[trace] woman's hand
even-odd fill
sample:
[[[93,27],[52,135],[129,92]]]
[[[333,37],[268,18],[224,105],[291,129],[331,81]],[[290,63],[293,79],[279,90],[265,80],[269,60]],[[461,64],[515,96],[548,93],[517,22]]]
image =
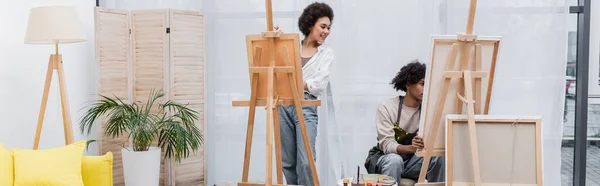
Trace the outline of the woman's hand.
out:
[[[278,31],[283,33],[282,29],[281,31],[278,25],[276,26],[274,26],[274,31]]]
[[[306,83],[304,80],[303,85],[303,89],[308,91],[308,88]]]

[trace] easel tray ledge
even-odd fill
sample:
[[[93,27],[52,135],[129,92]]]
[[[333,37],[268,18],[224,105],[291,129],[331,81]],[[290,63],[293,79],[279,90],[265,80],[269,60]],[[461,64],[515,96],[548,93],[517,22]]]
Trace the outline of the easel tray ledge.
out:
[[[321,101],[319,100],[301,100],[301,105],[304,106],[321,106]],[[275,101],[275,105],[282,106],[294,106],[294,101],[292,100],[280,100],[282,99]],[[236,100],[232,101],[232,106],[236,107],[249,106],[250,106],[250,101],[241,101]],[[266,100],[257,100],[256,105],[257,106],[266,106],[267,102]]]

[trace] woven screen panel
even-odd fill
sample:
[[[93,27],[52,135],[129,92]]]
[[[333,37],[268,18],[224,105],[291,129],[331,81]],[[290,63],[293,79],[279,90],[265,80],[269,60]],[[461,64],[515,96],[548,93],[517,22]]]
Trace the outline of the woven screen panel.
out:
[[[205,21],[204,16],[201,12],[195,11],[175,10],[171,9],[170,12],[170,69],[171,73],[170,80],[170,97],[173,101],[184,104],[189,104],[189,107],[199,113],[199,119],[196,123],[205,138],[206,135],[205,126],[205,102],[206,98],[205,85],[206,68],[205,32]],[[174,173],[174,181],[177,186],[205,185],[205,147],[206,141],[203,141],[203,145],[199,147],[198,151],[191,153],[189,157],[182,160],[180,164],[175,164]]]
[[[130,45],[129,22],[129,15],[128,11],[124,11],[101,8],[97,7],[95,10],[95,38],[96,52],[97,78],[98,93],[112,98],[117,97],[125,101],[129,101],[130,56],[129,49]],[[113,153],[113,179],[114,185],[124,185],[121,152],[122,145],[127,142],[126,134],[118,138],[114,138],[104,135],[105,125],[105,119],[102,117],[100,121],[101,125],[99,147],[100,154],[104,154],[109,151]]]
[[[138,101],[140,105],[145,105],[149,98],[151,91],[155,91],[164,90],[166,73],[165,67],[168,59],[168,40],[166,32],[167,24],[167,9],[161,9],[159,10],[139,10],[131,11],[132,38],[133,76],[133,93],[134,101]],[[166,169],[164,157],[164,148],[163,153],[161,158],[160,181],[161,186],[166,184]],[[165,99],[160,99],[155,104],[151,112],[158,113],[158,103],[164,103]],[[153,145],[158,146],[158,139]]]

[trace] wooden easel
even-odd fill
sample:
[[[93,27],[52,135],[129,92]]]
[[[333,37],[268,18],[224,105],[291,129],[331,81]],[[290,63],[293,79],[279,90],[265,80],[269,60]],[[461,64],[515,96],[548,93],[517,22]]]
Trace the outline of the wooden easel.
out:
[[[247,44],[251,90],[250,101],[232,101],[232,106],[249,106],[248,124],[244,157],[243,174],[242,181],[238,182],[238,186],[277,185],[283,185],[280,134],[278,106],[295,106],[303,140],[308,159],[314,185],[319,186],[319,182],[312,152],[309,141],[302,110],[302,106],[320,106],[320,100],[304,100],[303,95],[303,86],[299,46],[300,47],[299,34],[284,34],[279,31],[273,31],[272,11],[271,0],[266,0],[267,31],[256,35],[247,35],[246,40]],[[266,179],[264,184],[254,183],[248,183],[249,165],[253,131],[255,111],[257,106],[265,106],[267,114],[266,137]],[[277,174],[277,184],[272,184],[272,146],[273,134],[274,132]],[[263,54],[266,58],[262,58]]]
[[[49,92],[50,87],[54,70],[57,70],[60,93],[62,114],[63,120],[63,126],[65,141],[65,145],[73,143],[73,135],[68,100],[63,66],[62,59],[62,55],[58,53],[58,44],[55,44],[55,53],[50,56],[48,65],[42,99],[38,119],[35,137],[34,139],[33,150],[37,150],[39,145],[42,127],[44,119]]]
[[[446,101],[446,95],[454,93],[448,91],[453,78],[461,79],[454,99],[458,98],[461,102],[457,102],[456,109],[459,113],[452,114],[462,114],[463,104],[466,104],[467,108],[469,137],[474,183],[475,186],[481,186],[481,179],[479,167],[479,158],[477,144],[477,136],[475,128],[475,114],[487,114],[489,107],[489,103],[493,81],[493,76],[497,52],[494,52],[491,68],[489,72],[482,69],[482,48],[477,35],[473,34],[473,29],[476,6],[476,0],[471,0],[467,22],[466,33],[459,33],[456,40],[452,41],[452,46],[443,76],[444,80],[440,95],[435,105],[434,115],[430,133],[427,137],[425,146],[426,147],[416,154],[424,157],[417,185],[444,185],[444,182],[438,183],[424,183],[431,158],[434,154],[439,156],[443,156],[443,150],[438,153],[438,149],[434,149],[434,145],[438,133],[438,129],[442,126],[443,120],[443,112]],[[481,95],[482,83],[482,79],[489,76],[491,77],[487,85],[487,96],[482,100]],[[474,57],[474,71],[467,69],[469,66],[470,57]],[[456,58],[460,53],[460,59],[459,70],[454,70]],[[474,49],[474,54],[471,54],[471,49]],[[426,124],[431,122],[426,121]]]

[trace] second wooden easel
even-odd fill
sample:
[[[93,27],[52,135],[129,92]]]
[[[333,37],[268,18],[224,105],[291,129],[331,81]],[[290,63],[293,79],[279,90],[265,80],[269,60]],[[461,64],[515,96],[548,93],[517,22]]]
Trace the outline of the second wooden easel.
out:
[[[493,75],[495,67],[496,52],[493,53],[492,59],[489,71],[482,69],[482,42],[478,40],[478,36],[473,33],[473,28],[476,9],[476,0],[471,0],[467,22],[466,33],[459,33],[454,40],[450,39],[446,40],[435,40],[434,45],[439,42],[451,43],[451,49],[448,59],[445,64],[445,70],[441,71],[435,71],[431,70],[431,73],[442,73],[443,83],[438,98],[433,105],[434,109],[426,107],[426,114],[433,114],[432,120],[426,116],[425,119],[425,127],[431,127],[425,137],[425,148],[421,150],[418,154],[424,157],[417,185],[444,185],[444,182],[436,183],[424,183],[428,170],[431,158],[434,154],[443,157],[443,153],[437,151],[435,144],[439,130],[443,125],[443,119],[446,103],[446,94],[452,97],[449,99],[460,99],[454,111],[458,113],[446,113],[449,114],[462,114],[463,104],[466,104],[467,109],[470,150],[472,159],[473,181],[475,186],[481,186],[481,179],[479,165],[479,157],[477,143],[477,136],[475,128],[475,114],[487,114],[493,81]],[[490,77],[487,86],[487,95],[482,99],[481,93],[482,89],[482,78]],[[460,79],[457,91],[454,98],[454,92],[449,91],[452,79]],[[455,70],[455,63],[458,55],[460,58],[459,70]],[[498,46],[497,43],[493,43],[496,51]],[[475,58],[471,64],[470,57]],[[434,46],[434,58],[436,48]],[[474,50],[473,54],[470,50]]]
[[[267,30],[261,34],[249,35],[246,38],[248,54],[251,89],[250,101],[233,101],[232,106],[249,106],[248,124],[245,149],[242,181],[238,183],[238,186],[263,185],[269,186],[274,185],[283,185],[280,134],[278,106],[295,106],[305,150],[306,151],[314,185],[319,186],[319,182],[312,152],[309,141],[302,110],[302,106],[320,106],[320,100],[304,100],[303,95],[302,71],[299,46],[300,48],[299,34],[284,34],[279,31],[273,31],[272,11],[271,0],[266,0]],[[253,131],[255,111],[257,106],[266,106],[267,117],[266,128],[266,178],[264,184],[252,183],[248,182],[249,165]],[[272,144],[273,138],[272,134],[274,134],[277,173],[277,184],[272,184]]]

